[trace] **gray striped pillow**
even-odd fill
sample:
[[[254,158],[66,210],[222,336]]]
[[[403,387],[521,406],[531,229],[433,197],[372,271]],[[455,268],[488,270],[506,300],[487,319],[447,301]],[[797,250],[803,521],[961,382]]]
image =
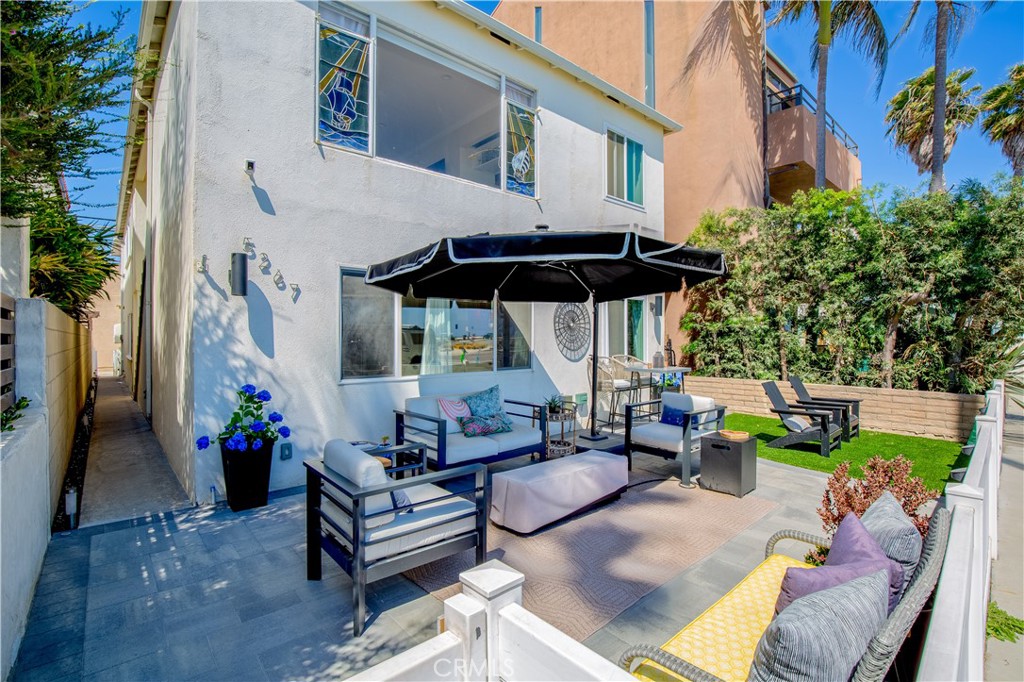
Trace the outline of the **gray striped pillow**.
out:
[[[846,681],[867,649],[868,644],[886,619],[889,588],[888,571],[881,571],[796,599],[770,623],[758,644],[747,680],[757,682],[791,682]]]
[[[871,535],[877,541],[888,558],[901,564],[904,569],[904,590],[912,578],[920,558],[923,543],[922,536],[897,499],[889,491],[885,491],[862,515],[861,522]]]

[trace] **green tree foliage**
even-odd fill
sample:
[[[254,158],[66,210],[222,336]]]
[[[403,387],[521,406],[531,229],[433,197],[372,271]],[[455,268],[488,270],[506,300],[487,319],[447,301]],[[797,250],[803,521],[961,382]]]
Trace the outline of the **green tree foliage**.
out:
[[[920,175],[933,169],[935,70],[930,66],[924,73],[905,82],[903,87],[888,103],[885,121],[888,125],[887,133],[896,147],[906,153],[915,164]],[[974,97],[982,88],[978,85],[968,85],[968,81],[975,75],[975,68],[956,69],[947,77],[945,95],[946,106],[944,119],[945,131],[942,139],[944,144],[943,161],[947,161],[961,129],[972,126],[980,111]]]
[[[125,138],[108,133],[105,126],[124,117],[116,111],[123,108],[129,94],[136,65],[132,39],[122,41],[115,38],[123,22],[124,12],[114,12],[112,27],[100,28],[75,23],[74,14],[79,6],[65,0],[43,2],[0,2],[0,47],[3,55],[0,140],[0,205],[5,216],[31,218],[31,253],[30,290],[33,296],[45,298],[73,316],[82,316],[107,279],[116,273],[116,261],[111,253],[112,231],[80,223],[69,213],[59,185],[65,174],[91,178],[88,159],[95,154],[120,150],[125,144]]]
[[[1007,81],[993,87],[983,95],[981,105],[983,116],[982,128],[991,141],[1000,143],[1005,155],[1009,160],[1015,176],[1024,176],[1024,62],[1011,67]]]
[[[1,113],[2,117],[2,186],[0,194],[4,215],[15,217],[32,215],[38,205],[57,193],[62,172],[90,177],[87,161],[93,154],[121,150],[125,139],[104,134],[103,125],[119,117],[113,111],[122,105],[130,90],[135,61],[131,44],[115,37],[123,22],[124,12],[115,14],[113,27],[96,29],[73,22],[76,7],[67,0],[43,2],[0,2],[0,44],[3,56]]]
[[[81,223],[74,215],[67,212],[59,200],[52,200],[38,207],[31,224],[29,290],[31,296],[45,298],[71,316],[82,319],[91,307],[91,299],[102,290],[105,282],[115,276],[118,265],[111,248],[114,237],[113,229]]]
[[[813,191],[795,194],[793,205],[728,211],[706,215],[690,240],[697,245],[724,250],[730,269],[729,275],[694,288],[699,304],[680,321],[692,340],[685,348],[697,374],[756,379],[785,378],[791,373],[819,382],[975,393],[984,390],[994,378],[1003,376],[1012,362],[1006,351],[1024,332],[1024,187],[1018,179],[992,188],[968,182],[949,194],[900,195],[879,208],[870,192]]]

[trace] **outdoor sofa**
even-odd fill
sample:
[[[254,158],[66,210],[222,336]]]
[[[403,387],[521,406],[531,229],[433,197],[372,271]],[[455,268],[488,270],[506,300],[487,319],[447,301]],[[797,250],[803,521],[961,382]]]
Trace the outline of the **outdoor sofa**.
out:
[[[449,394],[406,398],[404,410],[395,410],[396,443],[400,444],[410,441],[422,443],[426,448],[429,467],[440,470],[473,463],[488,463],[539,452],[541,461],[546,459],[547,410],[546,405],[502,398],[499,387],[493,386],[489,390],[497,390],[498,402],[511,419],[511,431],[473,437],[468,437],[458,430],[458,425],[444,415],[439,406],[438,399],[461,400],[467,394]]]
[[[322,548],[351,577],[353,594],[353,634],[359,637],[366,625],[366,584],[469,549],[475,549],[476,565],[485,560],[489,487],[486,467],[479,465],[457,467],[442,472],[426,473],[425,449],[420,449],[419,474],[394,480],[387,475],[381,462],[344,440],[336,439],[325,444],[322,460],[311,458],[304,462],[307,472],[306,512],[307,580],[320,580],[322,576]],[[472,486],[461,485],[457,494],[439,487],[445,483],[462,482],[458,479],[472,479]]]
[[[634,645],[621,654],[620,664],[642,680],[689,680],[693,682],[717,682],[734,679],[747,679],[756,655],[765,656],[764,652],[758,653],[758,645],[776,616],[775,607],[788,568],[812,568],[809,564],[774,552],[779,540],[792,539],[827,548],[831,543],[824,538],[786,529],[774,534],[766,544],[766,559],[730,591],[662,646]],[[898,602],[867,643],[866,649],[853,669],[851,679],[859,682],[883,679],[934,589],[942,567],[948,540],[951,516],[949,510],[939,507],[933,511],[915,566],[903,574],[905,585]],[[890,525],[883,527],[882,535],[888,533],[893,544],[883,547],[890,560],[905,561],[906,544],[896,539]],[[806,626],[811,642],[800,649],[821,649],[829,646],[822,630],[815,634],[813,622]],[[791,668],[799,667],[801,656],[782,659],[796,678],[805,679]],[[821,668],[806,679],[823,678],[827,675]],[[827,597],[821,597],[817,604],[827,603]],[[785,608],[791,608],[802,600],[798,599]],[[900,505],[890,496],[890,504]],[[820,627],[832,629],[830,624]]]

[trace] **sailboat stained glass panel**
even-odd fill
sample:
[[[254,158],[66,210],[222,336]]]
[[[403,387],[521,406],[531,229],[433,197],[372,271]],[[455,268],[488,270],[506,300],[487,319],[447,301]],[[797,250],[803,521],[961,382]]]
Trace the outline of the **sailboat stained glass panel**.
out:
[[[363,152],[369,152],[369,42],[326,26],[320,25],[320,55],[318,77],[318,128],[320,141]]]
[[[508,102],[506,111],[507,121],[506,157],[507,161],[506,174],[506,189],[511,192],[532,197],[536,197],[535,112],[520,106],[512,102]]]

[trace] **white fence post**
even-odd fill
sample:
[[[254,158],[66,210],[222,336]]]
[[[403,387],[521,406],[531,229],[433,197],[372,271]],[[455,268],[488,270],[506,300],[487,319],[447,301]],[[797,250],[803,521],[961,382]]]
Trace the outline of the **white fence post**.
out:
[[[459,679],[469,682],[481,682],[486,679],[488,671],[487,646],[487,614],[485,606],[464,594],[458,594],[444,601],[444,613],[446,631],[456,634],[462,642],[462,654],[455,665],[461,668],[458,672]]]
[[[523,574],[497,560],[491,560],[460,574],[460,580],[463,585],[463,594],[482,604],[486,612],[486,651],[488,666],[488,680],[496,682],[500,676],[499,648],[498,644],[499,612],[502,608],[510,604],[522,605],[522,585],[525,578]]]

